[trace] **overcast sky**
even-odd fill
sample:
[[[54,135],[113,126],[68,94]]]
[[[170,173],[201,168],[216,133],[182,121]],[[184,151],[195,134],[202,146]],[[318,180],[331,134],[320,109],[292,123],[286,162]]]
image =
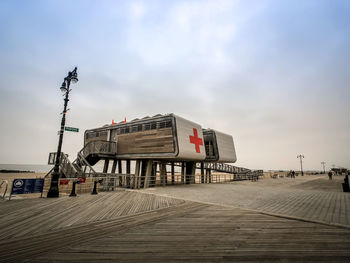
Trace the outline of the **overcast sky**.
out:
[[[327,167],[334,165],[350,168],[350,1],[295,0],[193,1],[47,1],[29,1],[1,0],[0,5],[0,163],[25,164],[45,164],[49,153],[57,149],[63,98],[59,88],[68,71],[78,66],[79,82],[72,86],[66,125],[80,128],[80,133],[65,133],[63,151],[70,154],[72,161],[83,145],[83,133],[86,129],[99,127],[112,121],[130,120],[160,113],[174,113],[200,124],[205,128],[212,128],[232,135],[236,146],[237,166],[267,169],[299,169],[298,154],[304,154],[304,169],[321,169],[321,161],[327,161]]]

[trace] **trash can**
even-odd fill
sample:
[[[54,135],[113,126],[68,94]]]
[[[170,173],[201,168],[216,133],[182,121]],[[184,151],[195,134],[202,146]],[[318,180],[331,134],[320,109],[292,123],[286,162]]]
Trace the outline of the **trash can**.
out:
[[[349,192],[349,184],[342,183],[343,191],[344,192]]]

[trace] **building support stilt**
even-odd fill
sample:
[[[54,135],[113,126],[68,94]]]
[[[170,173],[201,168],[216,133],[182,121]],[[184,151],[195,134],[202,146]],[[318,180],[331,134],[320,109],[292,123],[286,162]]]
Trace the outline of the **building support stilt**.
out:
[[[152,162],[152,170],[151,175],[150,182],[149,186],[152,187],[156,186],[157,169],[158,163],[156,162]]]
[[[141,169],[141,160],[136,160],[135,169],[135,174],[134,178],[133,187],[134,189],[138,189],[140,188],[140,184],[141,180],[140,181]]]
[[[126,175],[127,173],[126,182],[126,187],[129,188],[130,188],[130,182],[131,166],[131,162],[130,160],[126,160]]]
[[[109,159],[105,159],[103,170],[103,173],[107,173],[108,171],[109,163]]]
[[[122,160],[118,159],[118,172],[121,176],[122,172]],[[119,177],[119,186],[122,187],[123,185],[123,179],[120,175]]]
[[[204,169],[204,164],[205,163],[201,162],[201,183],[204,183],[205,182]]]
[[[175,182],[175,171],[174,162],[171,162],[171,183],[174,184]]]
[[[116,171],[117,164],[117,160],[113,160],[113,163],[111,173],[113,173],[113,175]]]
[[[167,177],[166,162],[161,162],[160,165],[160,177],[161,185],[164,186],[167,184]]]
[[[196,163],[194,162],[186,162],[186,184],[196,183],[195,182],[195,175]]]
[[[150,181],[152,173],[153,164],[152,160],[148,160],[146,161],[145,162],[145,166],[146,166],[144,178],[144,184],[143,188],[148,188],[150,184]]]
[[[185,162],[181,162],[181,183],[184,184],[185,170]]]

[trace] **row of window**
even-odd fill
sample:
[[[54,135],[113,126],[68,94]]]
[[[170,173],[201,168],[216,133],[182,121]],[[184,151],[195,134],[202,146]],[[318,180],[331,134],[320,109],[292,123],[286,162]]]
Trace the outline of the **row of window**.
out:
[[[144,131],[158,129],[168,128],[172,127],[172,122],[171,120],[168,120],[164,121],[157,121],[159,122],[154,121],[149,123],[144,124],[140,124],[129,126],[130,127],[117,128],[117,135],[130,133]],[[101,131],[99,132],[90,132],[86,134],[86,139],[88,139],[100,137],[106,137],[107,135],[107,131]]]
[[[156,122],[156,121],[144,124],[140,124],[131,126],[132,127],[118,128],[117,131],[117,135],[143,131],[158,129],[168,128],[172,127],[172,122],[171,120],[167,120],[165,121],[160,121]]]
[[[90,132],[86,134],[86,139],[101,137],[106,137],[107,135],[107,131],[102,131],[98,132]]]

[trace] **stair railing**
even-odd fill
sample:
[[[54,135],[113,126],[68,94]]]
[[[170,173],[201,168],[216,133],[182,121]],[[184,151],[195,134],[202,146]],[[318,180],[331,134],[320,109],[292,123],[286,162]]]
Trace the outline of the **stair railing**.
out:
[[[73,163],[76,167],[79,167],[81,172],[80,176],[87,177],[95,176],[97,174],[95,170],[93,168],[81,153],[81,150],[77,155],[77,157]],[[88,168],[88,172],[87,170]]]
[[[67,177],[76,177],[79,173],[80,172],[70,161],[67,154],[61,152],[59,164],[60,171]],[[54,168],[54,167],[45,175],[45,179],[47,177],[53,172]],[[56,158],[56,153],[49,153],[51,154],[49,155],[54,157],[51,159],[55,160]],[[50,163],[48,164],[54,164],[52,163],[48,162]]]
[[[70,178],[77,177],[78,173],[78,172],[76,168],[70,161],[67,154],[63,153],[62,154],[60,165],[62,173],[68,178]]]
[[[5,199],[5,196],[8,189],[8,181],[6,180],[2,180],[2,182],[0,184],[0,193],[2,188],[4,189],[2,196],[2,199]]]
[[[97,173],[86,159],[87,156],[91,154],[99,154],[103,153],[108,154],[112,154],[116,153],[116,143],[114,142],[104,141],[100,140],[96,140],[88,143],[78,152],[77,157],[73,164],[76,168],[79,168],[81,176],[89,177],[93,176],[94,177],[99,175]]]
[[[92,141],[85,145],[81,151],[79,153],[86,157],[90,154],[115,154],[116,152],[117,147],[116,146],[116,142],[105,141],[101,140],[95,140],[97,141]]]

